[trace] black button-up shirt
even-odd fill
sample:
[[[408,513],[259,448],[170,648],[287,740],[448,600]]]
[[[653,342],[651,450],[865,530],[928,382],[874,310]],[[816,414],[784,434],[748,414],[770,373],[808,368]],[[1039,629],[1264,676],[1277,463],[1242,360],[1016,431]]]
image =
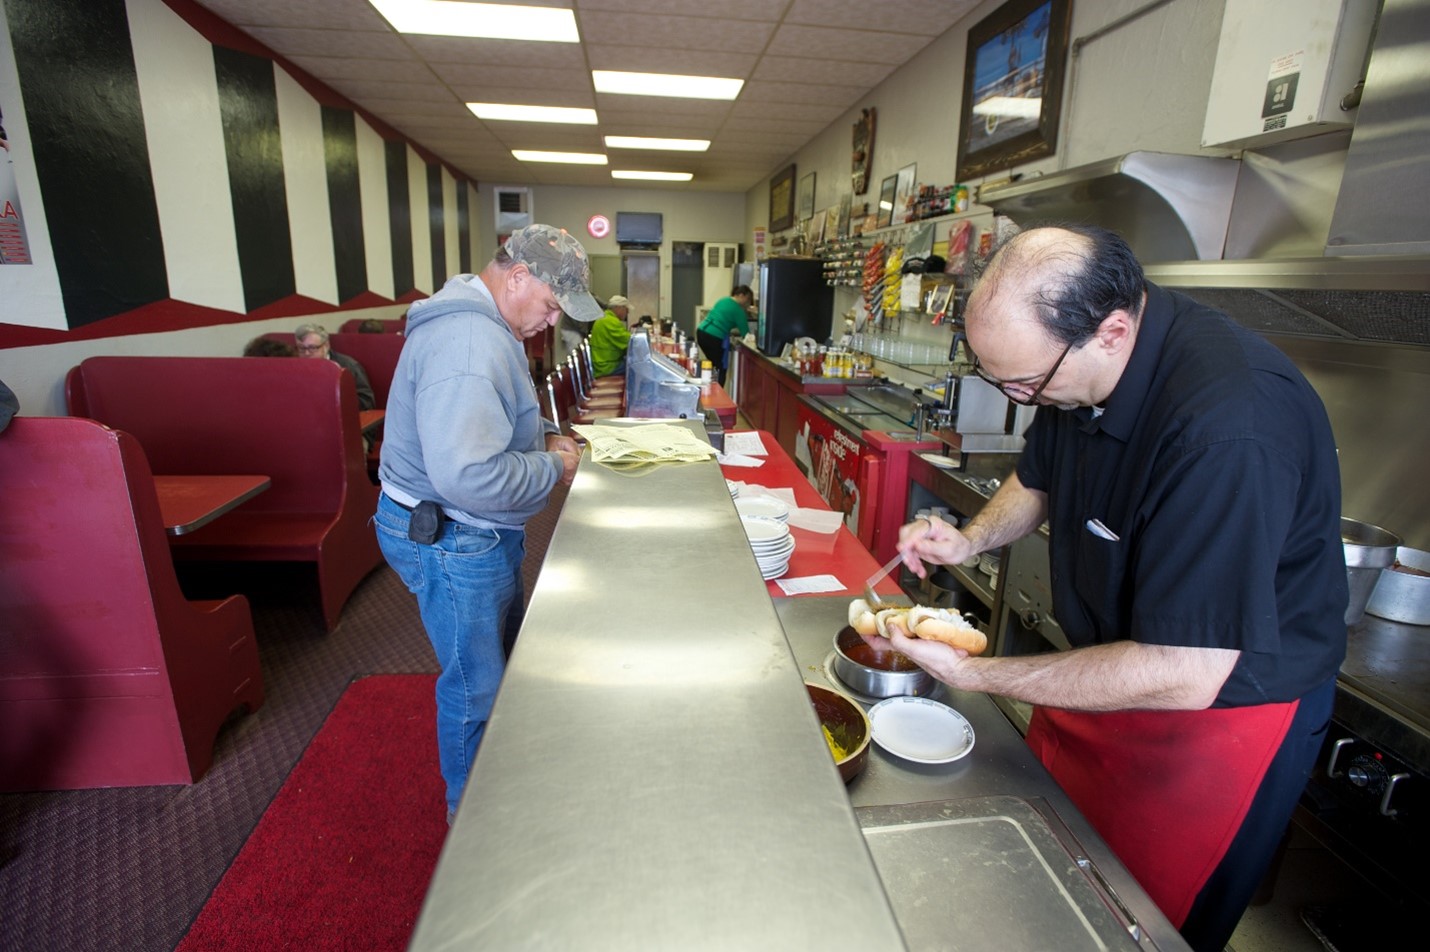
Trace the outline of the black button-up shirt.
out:
[[[1152,285],[1128,365],[1101,413],[1041,407],[1027,435],[1027,446],[1016,471],[1025,486],[1048,493],[1054,611],[1073,646],[1129,639],[1150,644],[1239,649],[1243,655],[1215,702],[1220,707],[1293,700],[1336,674],[1345,653],[1348,592],[1339,528],[1340,486],[1335,446],[1326,412],[1317,394],[1286,356],[1263,338],[1184,296]]]

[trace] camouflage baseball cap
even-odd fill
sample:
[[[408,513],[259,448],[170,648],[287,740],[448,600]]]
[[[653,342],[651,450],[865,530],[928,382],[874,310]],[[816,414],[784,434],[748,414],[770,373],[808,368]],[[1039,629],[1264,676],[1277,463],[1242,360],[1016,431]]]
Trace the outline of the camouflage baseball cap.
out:
[[[589,292],[590,270],[587,256],[581,244],[565,230],[542,224],[534,224],[514,232],[503,246],[512,260],[526,265],[531,274],[548,285],[565,313],[575,320],[589,322],[599,319],[605,313]]]

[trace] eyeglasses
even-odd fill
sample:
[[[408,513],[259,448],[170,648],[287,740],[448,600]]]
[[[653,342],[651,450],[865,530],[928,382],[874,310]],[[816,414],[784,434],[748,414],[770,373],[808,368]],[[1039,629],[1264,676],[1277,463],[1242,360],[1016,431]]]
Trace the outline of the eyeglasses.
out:
[[[994,377],[984,370],[976,354],[973,355],[973,370],[979,377],[996,387],[1012,402],[1025,406],[1034,405],[1041,394],[1048,385],[1073,347],[1073,343],[1069,341],[1051,368],[1032,391],[1025,396],[1020,396],[1017,392],[1010,391],[1010,387],[1020,390],[1028,384],[1014,381],[1004,381]]]
[[[295,349],[300,353],[316,353],[321,351],[326,346],[324,342],[312,345],[306,344],[298,344]]]

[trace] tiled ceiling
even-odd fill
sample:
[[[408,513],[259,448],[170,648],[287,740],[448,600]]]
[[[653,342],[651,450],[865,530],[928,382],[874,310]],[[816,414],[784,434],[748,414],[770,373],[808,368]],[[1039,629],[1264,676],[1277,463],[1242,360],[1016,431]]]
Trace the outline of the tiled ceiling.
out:
[[[480,183],[663,187],[742,192],[754,186],[882,81],[977,5],[975,0],[507,0],[574,10],[581,38],[580,44],[480,39],[398,34],[366,0],[197,0],[201,4]],[[712,75],[746,80],[740,96],[731,102],[595,93],[590,73],[596,69]],[[470,101],[596,108],[599,125],[576,126],[478,120],[463,104]],[[708,153],[679,153],[605,149],[604,135],[711,139]],[[596,152],[610,156],[608,167],[522,163],[511,156],[512,149]],[[612,168],[693,172],[690,183],[618,182],[609,177]]]

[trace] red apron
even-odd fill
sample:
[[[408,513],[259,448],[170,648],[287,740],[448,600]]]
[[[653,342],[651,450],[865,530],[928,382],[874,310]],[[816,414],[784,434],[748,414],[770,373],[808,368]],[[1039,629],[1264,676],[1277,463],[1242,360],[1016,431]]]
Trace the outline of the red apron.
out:
[[[1027,734],[1028,745],[1171,922],[1180,929],[1196,897],[1224,855],[1240,827],[1266,771],[1292,723],[1298,701],[1252,707],[1181,711],[1074,712],[1036,707]]]

